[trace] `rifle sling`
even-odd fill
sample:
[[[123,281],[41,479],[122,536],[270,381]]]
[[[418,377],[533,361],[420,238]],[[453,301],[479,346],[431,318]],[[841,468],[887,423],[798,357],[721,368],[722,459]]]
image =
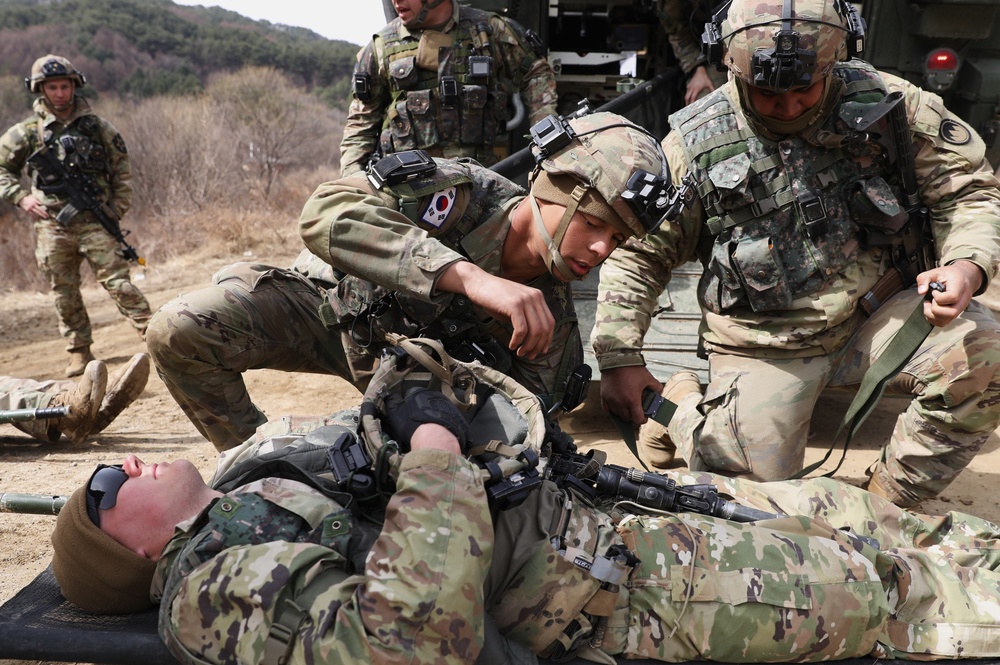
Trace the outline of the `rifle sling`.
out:
[[[875,407],[883,394],[887,383],[900,371],[918,349],[932,329],[932,324],[926,320],[923,314],[924,299],[920,299],[917,306],[890,341],[882,354],[866,371],[857,393],[844,416],[827,452],[822,459],[793,475],[792,478],[802,478],[818,468],[828,460],[842,432],[847,431],[841,457],[834,469],[822,475],[831,477],[838,471],[846,456],[848,446],[854,434]]]

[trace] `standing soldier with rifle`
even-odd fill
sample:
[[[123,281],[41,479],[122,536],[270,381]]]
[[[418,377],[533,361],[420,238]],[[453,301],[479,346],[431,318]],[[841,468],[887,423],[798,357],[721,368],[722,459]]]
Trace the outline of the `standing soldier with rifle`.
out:
[[[131,206],[131,175],[126,145],[115,127],[92,112],[89,103],[76,92],[87,80],[66,58],[50,54],[36,60],[25,83],[31,92],[42,94],[33,104],[34,115],[10,128],[0,139],[0,197],[20,207],[33,218],[37,236],[36,261],[55,292],[60,331],[71,357],[65,373],[67,377],[79,376],[94,357],[91,351],[92,337],[91,326],[80,291],[80,263],[85,257],[101,285],[109,292],[120,310],[144,338],[151,311],[146,299],[130,280],[127,259],[144,264],[119,227],[118,221]],[[30,191],[21,186],[20,177],[26,167],[31,180]]]

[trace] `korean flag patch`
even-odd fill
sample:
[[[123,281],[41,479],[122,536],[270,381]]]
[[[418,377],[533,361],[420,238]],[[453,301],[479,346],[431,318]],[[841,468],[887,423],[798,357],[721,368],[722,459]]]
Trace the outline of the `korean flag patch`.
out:
[[[447,219],[454,205],[456,197],[456,187],[453,186],[433,194],[430,197],[428,205],[421,217],[421,221],[429,225],[439,229]]]

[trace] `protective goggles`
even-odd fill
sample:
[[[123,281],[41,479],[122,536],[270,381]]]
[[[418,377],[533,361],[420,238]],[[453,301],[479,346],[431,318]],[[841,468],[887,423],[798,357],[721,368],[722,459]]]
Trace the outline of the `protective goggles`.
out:
[[[92,475],[86,486],[86,506],[88,517],[96,526],[100,526],[99,509],[110,509],[116,505],[118,493],[121,487],[130,476],[123,470],[122,465],[108,465],[100,464]]]

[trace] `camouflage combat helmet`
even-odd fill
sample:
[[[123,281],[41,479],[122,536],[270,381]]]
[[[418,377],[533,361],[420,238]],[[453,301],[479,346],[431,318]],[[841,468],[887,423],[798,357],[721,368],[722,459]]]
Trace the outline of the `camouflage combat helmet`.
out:
[[[531,127],[532,149],[537,165],[530,177],[532,206],[536,197],[566,206],[566,211],[555,235],[551,239],[536,213],[536,223],[547,242],[549,270],[553,271],[552,260],[558,267],[563,261],[557,249],[573,215],[580,211],[590,214],[614,226],[626,237],[644,235],[656,229],[663,218],[663,202],[670,186],[665,157],[657,139],[649,132],[621,116],[605,111],[568,119],[551,115]]]
[[[30,77],[24,79],[25,85],[31,92],[36,93],[40,92],[42,82],[46,80],[62,78],[73,80],[77,89],[84,87],[86,83],[86,77],[72,65],[68,59],[54,54],[48,54],[36,60],[32,66]]]
[[[457,407],[469,425],[467,456],[478,462],[487,486],[526,473],[533,474],[540,456],[547,456],[545,410],[537,396],[508,376],[478,361],[464,362],[452,358],[436,340],[389,334],[386,339],[394,346],[386,351],[365,392],[360,412],[360,430],[371,459],[387,456],[387,463],[394,475],[403,454],[392,448],[381,450],[394,441],[383,423],[387,406],[393,395],[405,397],[414,389],[424,388],[440,392]]]
[[[795,88],[805,88],[829,75],[836,63],[860,55],[863,48],[864,23],[853,6],[846,0],[771,0],[763,1],[735,0],[729,9],[727,17],[722,26],[720,38],[726,49],[724,63],[735,76],[746,84],[780,93]]]

